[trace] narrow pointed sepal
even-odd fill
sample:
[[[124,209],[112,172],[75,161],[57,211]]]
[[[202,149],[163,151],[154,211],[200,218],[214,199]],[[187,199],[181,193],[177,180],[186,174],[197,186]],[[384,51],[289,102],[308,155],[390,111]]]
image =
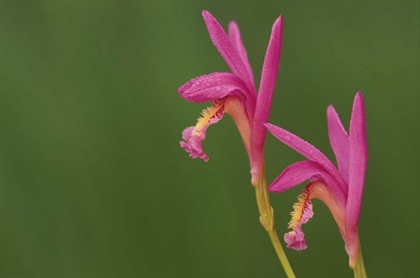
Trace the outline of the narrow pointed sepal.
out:
[[[272,29],[271,35],[265,55],[261,77],[260,85],[257,98],[256,108],[252,125],[251,144],[251,150],[252,154],[251,159],[251,173],[255,178],[260,170],[262,163],[263,155],[263,151],[266,135],[266,129],[263,125],[268,122],[278,72],[280,65],[279,65],[282,46],[283,24],[282,16],[280,15],[274,23]]]

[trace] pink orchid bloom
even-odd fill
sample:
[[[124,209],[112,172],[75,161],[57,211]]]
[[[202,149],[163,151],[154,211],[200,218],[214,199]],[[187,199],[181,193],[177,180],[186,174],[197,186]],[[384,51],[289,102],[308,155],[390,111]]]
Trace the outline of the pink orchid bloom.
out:
[[[305,188],[302,194],[298,197],[298,201],[293,207],[292,218],[289,224],[290,232],[285,234],[284,238],[289,247],[298,250],[306,249],[307,247],[301,226],[307,222],[313,215],[311,199],[315,198],[324,202],[331,212],[338,226],[340,232],[345,242],[345,248],[349,256],[349,266],[353,269],[360,258],[358,227],[367,163],[367,147],[365,121],[365,108],[362,94],[358,91],[354,100],[348,136],[333,106],[328,106],[327,113],[329,140],[337,161],[338,170],[333,164],[323,153],[312,145],[288,131],[270,124],[266,124],[267,129],[279,140],[308,159],[293,164],[288,167],[273,181],[268,190],[275,193],[280,193],[297,185],[308,179],[311,181]]]
[[[278,72],[282,40],[282,17],[280,16],[274,23],[263,66],[258,95],[255,89],[253,73],[247,57],[247,53],[243,44],[237,24],[232,21],[229,25],[229,31],[227,35],[217,20],[208,11],[203,11],[202,14],[211,39],[216,48],[229,67],[232,72],[216,72],[195,78],[180,87],[178,91],[182,98],[195,102],[204,102],[213,101],[213,105],[204,110],[196,125],[185,129],[182,134],[183,141],[179,144],[189,153],[191,158],[200,158],[207,162],[208,158],[202,148],[202,142],[205,138],[208,127],[222,119],[224,112],[228,113],[233,119],[238,128],[250,160],[252,178],[254,182],[261,169],[263,158],[263,147],[266,135],[264,124],[268,121],[272,99]]]

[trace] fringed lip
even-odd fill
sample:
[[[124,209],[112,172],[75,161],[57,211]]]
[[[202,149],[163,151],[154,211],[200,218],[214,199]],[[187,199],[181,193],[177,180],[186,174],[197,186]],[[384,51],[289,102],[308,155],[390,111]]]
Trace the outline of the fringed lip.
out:
[[[307,185],[302,193],[298,197],[298,201],[293,206],[293,210],[291,213],[292,217],[288,225],[288,228],[293,230],[285,234],[284,238],[287,244],[287,247],[297,250],[302,250],[307,248],[307,246],[304,233],[302,229],[302,225],[307,223],[314,215],[312,199],[317,199],[323,202],[329,209],[339,228],[344,240],[346,240],[345,231],[345,223],[344,218],[345,202],[338,203],[335,197],[331,195],[328,185],[323,180],[317,180]]]
[[[179,144],[189,153],[191,158],[200,158],[207,162],[209,158],[202,149],[202,142],[206,137],[206,132],[209,126],[218,122],[223,118],[224,113],[228,113],[234,120],[243,140],[246,151],[250,154],[250,128],[251,130],[250,122],[247,116],[245,105],[241,99],[241,98],[234,96],[227,96],[214,102],[213,105],[203,110],[202,115],[197,121],[196,125],[191,127],[186,128],[183,132],[183,140]]]

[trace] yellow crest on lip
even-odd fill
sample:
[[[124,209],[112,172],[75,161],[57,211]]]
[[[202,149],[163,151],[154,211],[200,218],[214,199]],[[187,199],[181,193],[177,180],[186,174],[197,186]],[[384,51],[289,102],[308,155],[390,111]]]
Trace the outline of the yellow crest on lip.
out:
[[[310,193],[308,188],[304,188],[306,189],[298,196],[298,202],[296,202],[293,206],[293,210],[290,214],[292,217],[289,223],[288,224],[288,228],[295,230],[297,225],[301,219],[303,214],[306,203],[310,201],[309,197],[309,193]]]
[[[205,108],[201,113],[202,116],[198,118],[193,133],[194,136],[199,136],[201,135],[201,131],[214,117],[218,117],[218,113],[223,109],[224,105],[224,99],[220,99],[215,101],[212,106]]]

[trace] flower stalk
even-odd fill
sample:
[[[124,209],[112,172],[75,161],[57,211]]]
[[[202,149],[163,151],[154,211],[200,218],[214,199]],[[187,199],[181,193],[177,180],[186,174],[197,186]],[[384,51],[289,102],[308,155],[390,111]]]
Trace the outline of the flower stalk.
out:
[[[282,266],[288,278],[295,278],[295,275],[282,246],[280,242],[275,229],[274,214],[273,207],[272,209],[270,199],[268,194],[266,176],[265,169],[263,165],[259,177],[254,185],[256,194],[256,199],[258,208],[260,215],[260,222],[263,227],[267,232],[269,236],[273,246],[276,252]]]
[[[265,55],[258,92],[255,87],[254,76],[237,24],[233,21],[229,23],[228,33],[226,34],[219,22],[207,11],[203,11],[202,14],[211,39],[216,48],[232,72],[216,72],[194,78],[179,88],[178,92],[184,99],[195,102],[213,102],[212,106],[204,110],[196,125],[184,129],[182,136],[183,140],[179,143],[189,154],[191,158],[200,158],[207,162],[209,158],[202,148],[202,142],[206,137],[207,128],[221,120],[225,113],[232,117],[242,138],[250,163],[251,182],[256,189],[256,199],[260,216],[260,222],[269,235],[281,263],[288,277],[294,278],[295,276],[285,254],[275,231],[273,212],[268,194],[264,165],[264,146],[266,135],[266,128],[264,124],[268,122],[275,86],[279,68],[282,43],[282,36],[283,20],[281,15],[275,20]]]
[[[364,264],[362,252],[360,244],[359,245],[359,250],[358,261],[357,261],[355,266],[353,270],[354,272],[354,277],[357,278],[367,278],[367,275]]]

